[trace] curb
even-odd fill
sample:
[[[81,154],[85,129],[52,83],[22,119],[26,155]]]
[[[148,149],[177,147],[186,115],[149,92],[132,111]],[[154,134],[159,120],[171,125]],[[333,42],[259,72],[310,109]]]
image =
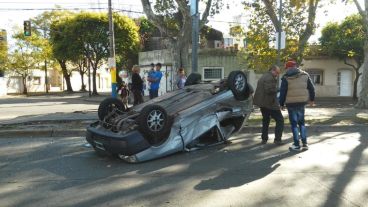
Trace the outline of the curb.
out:
[[[81,129],[77,129],[59,130],[48,129],[26,130],[4,130],[0,131],[0,138],[11,138],[20,137],[24,138],[47,137],[70,137],[81,136],[85,136],[86,131],[86,127]]]
[[[72,118],[74,119],[52,119],[46,120],[48,119],[40,120],[21,120],[15,123],[0,123],[0,126],[6,126],[23,125],[31,125],[35,123],[38,124],[61,124],[71,122],[83,122],[88,121],[92,122],[98,119],[96,118],[82,118],[78,119]]]

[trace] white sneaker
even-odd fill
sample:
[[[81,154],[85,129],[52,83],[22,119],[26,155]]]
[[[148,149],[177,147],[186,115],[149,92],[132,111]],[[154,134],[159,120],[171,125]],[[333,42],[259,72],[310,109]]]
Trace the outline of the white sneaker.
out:
[[[300,146],[297,146],[294,144],[290,146],[289,149],[289,150],[296,151],[300,151],[301,147],[300,149]]]

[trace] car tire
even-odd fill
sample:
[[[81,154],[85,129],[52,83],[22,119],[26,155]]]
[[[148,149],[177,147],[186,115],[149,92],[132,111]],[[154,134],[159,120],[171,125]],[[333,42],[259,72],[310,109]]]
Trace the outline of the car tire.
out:
[[[143,135],[151,145],[158,146],[162,144],[166,140],[170,133],[172,124],[173,122],[171,117],[169,117],[165,109],[158,105],[146,105],[142,110],[138,118],[138,129]]]
[[[123,103],[119,99],[115,98],[105,98],[100,104],[98,110],[98,116],[100,120],[104,120],[105,117],[115,108],[122,112],[126,111],[126,109]]]
[[[246,76],[243,71],[233,71],[229,74],[227,83],[229,88],[232,92],[235,98],[236,99],[240,101],[246,100],[249,96],[250,94]]]
[[[201,74],[197,73],[191,73],[187,78],[185,84],[185,86],[188,86],[198,84],[201,82]]]

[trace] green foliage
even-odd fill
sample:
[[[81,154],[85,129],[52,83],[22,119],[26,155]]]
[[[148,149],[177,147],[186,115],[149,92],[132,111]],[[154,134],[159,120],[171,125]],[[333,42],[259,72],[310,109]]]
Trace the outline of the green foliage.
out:
[[[246,36],[246,45],[248,68],[261,72],[267,71],[271,64],[275,64],[277,59],[277,51],[272,44],[275,40],[275,27],[270,20],[265,5],[259,0],[247,1],[244,3],[246,10],[250,11],[252,15]],[[286,0],[283,7],[283,29],[286,33],[286,47],[283,51],[281,58],[281,62],[285,60],[296,53],[298,49],[298,42],[299,36],[303,31],[307,20],[306,18],[307,6],[302,5],[297,9]],[[275,8],[277,2],[273,2]]]
[[[353,58],[357,61],[358,65],[362,65],[364,58],[364,48],[365,34],[363,20],[361,16],[356,14],[346,18],[341,24],[335,23],[330,23],[325,26],[322,31],[322,35],[319,40],[323,48],[329,55],[337,57],[341,59]]]
[[[12,51],[8,56],[7,67],[10,71],[22,77],[24,90],[23,89],[23,93],[27,94],[27,89],[26,78],[32,73],[32,69],[40,69],[39,64],[43,59],[42,51],[41,48],[40,39],[35,35],[29,37],[25,37],[23,31],[18,31],[13,37],[16,41],[15,46]]]
[[[87,12],[82,12],[71,15],[67,15],[52,24],[51,38],[53,45],[53,53],[56,58],[74,61],[83,57],[89,57],[94,64],[95,69],[101,62],[101,60],[107,60],[109,53],[108,19],[107,14]],[[127,59],[138,52],[139,41],[138,28],[132,20],[125,16],[115,14],[114,17],[115,45],[117,59],[123,62],[127,62]]]
[[[230,31],[229,33],[232,37],[236,37],[237,38],[241,37],[245,35],[245,31],[244,30],[240,25],[238,25],[230,27]]]
[[[1,75],[6,68],[6,64],[5,66],[7,60],[8,52],[8,47],[6,39],[6,33],[4,29],[4,31],[0,30],[0,36],[2,39],[0,41],[0,73]]]

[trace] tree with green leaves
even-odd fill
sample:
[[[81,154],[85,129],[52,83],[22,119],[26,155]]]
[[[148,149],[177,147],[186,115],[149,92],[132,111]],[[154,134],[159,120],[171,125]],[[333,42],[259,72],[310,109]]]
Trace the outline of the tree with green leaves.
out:
[[[281,31],[285,31],[287,36],[286,49],[282,51],[282,59],[291,55],[300,63],[302,60],[305,48],[310,37],[314,32],[316,26],[315,21],[317,8],[321,7],[320,0],[284,0],[282,7],[282,15],[283,17],[281,26],[279,21],[277,1],[265,0],[248,0],[244,2],[244,4],[247,10],[251,11],[253,15],[251,19],[249,31],[252,36],[246,41],[254,46],[249,49],[251,49],[249,58],[254,58],[254,54],[264,60],[270,60],[267,62],[275,64],[276,60],[276,51],[265,45],[267,45],[264,41],[272,42],[276,39],[274,36],[275,32]],[[264,46],[257,46],[257,41],[261,41]]]
[[[6,35],[6,31],[4,30],[0,30],[0,63],[0,78],[3,75],[6,68],[6,64],[8,55],[8,47]]]
[[[74,17],[75,13],[69,11],[63,10],[55,10],[57,11],[45,12],[40,15],[41,16],[36,17],[34,21],[37,26],[40,33],[46,31],[46,38],[48,39],[51,46],[51,50],[52,58],[56,60],[56,61],[60,66],[66,85],[66,91],[73,92],[73,89],[71,83],[70,78],[73,68],[68,68],[68,63],[72,60],[68,57],[76,57],[80,53],[76,53],[73,49],[72,51],[70,47],[74,48],[74,45],[70,45],[65,38],[65,33],[67,32],[62,33],[64,24],[65,22]]]
[[[325,26],[322,31],[322,35],[319,40],[322,46],[324,51],[331,56],[336,57],[344,61],[345,64],[353,68],[355,72],[354,88],[353,93],[353,98],[357,100],[357,87],[359,78],[361,74],[359,70],[362,65],[364,61],[364,47],[365,34],[362,17],[359,15],[353,15],[346,18],[341,24],[335,23],[330,23]]]
[[[7,68],[9,72],[18,75],[22,78],[23,88],[23,94],[27,94],[28,91],[27,86],[27,79],[32,73],[33,69],[40,69],[39,64],[42,60],[43,56],[42,51],[39,46],[40,39],[36,35],[29,37],[25,37],[22,31],[18,31],[13,37],[15,40],[15,46],[12,51],[9,55],[7,63]]]
[[[302,61],[304,51],[307,45],[308,40],[314,32],[316,27],[315,21],[316,17],[317,8],[321,7],[321,0],[286,0],[285,4],[281,6],[283,6],[283,11],[291,9],[290,16],[288,16],[290,12],[286,12],[285,19],[299,19],[291,25],[287,25],[290,27],[294,27],[298,28],[296,32],[297,33],[298,49],[294,55],[298,62]],[[289,28],[283,29],[283,25],[280,25],[276,14],[277,10],[276,1],[268,0],[262,0],[265,6],[267,14],[271,20],[274,27],[276,31],[284,31],[288,32]]]
[[[363,69],[361,82],[362,84],[362,90],[360,91],[360,95],[356,107],[361,108],[368,108],[368,0],[364,0],[365,6],[366,7],[362,7],[358,0],[353,0],[358,10],[358,11],[362,18],[363,24],[363,28],[365,33],[364,38],[364,47],[363,45],[364,56]]]
[[[109,38],[108,34],[109,30],[108,17],[106,13],[81,12],[71,18],[63,20],[52,27],[54,32],[52,34],[54,46],[54,53],[64,58],[65,60],[76,61],[82,57],[86,57],[93,70],[92,75],[93,91],[93,95],[98,95],[96,83],[96,78],[97,70],[101,67],[103,63],[106,63],[109,56]],[[139,47],[139,41],[138,28],[135,24],[134,21],[125,16],[114,14],[115,47],[116,51],[117,65],[132,64],[128,62],[132,57],[137,55]]]
[[[191,40],[192,24],[189,6],[187,4],[187,0],[157,0],[153,1],[149,0],[141,0],[143,7],[143,9],[149,21],[153,23],[160,31],[163,35],[169,37],[170,47],[173,51],[174,61],[174,68],[178,68],[182,66],[188,66],[188,52]],[[222,5],[222,0],[202,0],[204,1],[199,1],[205,5],[200,22],[200,30],[207,22],[208,16],[213,15],[218,12]]]
[[[259,0],[258,1],[245,3],[245,9],[252,14],[249,23],[246,35],[246,47],[248,67],[259,72],[267,71],[269,67],[277,62],[277,51],[274,46],[276,29],[269,16],[266,6]],[[281,60],[286,60],[287,58],[296,54],[298,50],[298,36],[303,32],[305,18],[303,14],[307,13],[304,7],[297,10],[288,2],[284,2],[284,6],[285,8],[283,12],[284,19],[283,20],[283,29],[286,33],[286,47],[281,54]]]

